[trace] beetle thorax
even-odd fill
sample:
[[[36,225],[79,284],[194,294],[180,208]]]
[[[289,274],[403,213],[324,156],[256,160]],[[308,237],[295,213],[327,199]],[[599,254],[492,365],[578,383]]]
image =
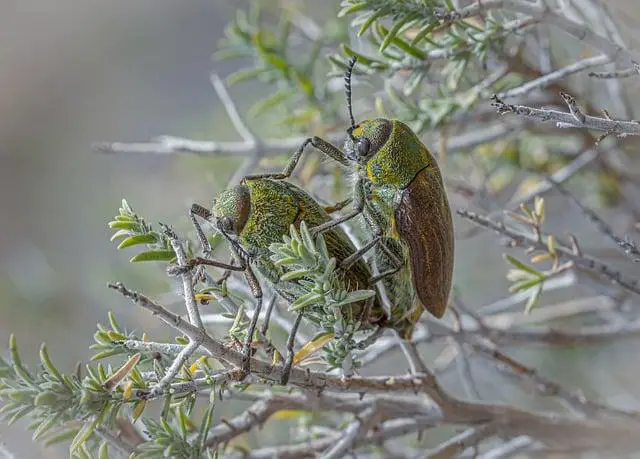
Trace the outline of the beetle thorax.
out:
[[[385,185],[394,186],[400,189],[406,188],[420,171],[431,164],[431,158],[426,148],[412,130],[405,124],[397,120],[392,120],[393,129],[386,143],[380,148],[378,152],[370,157],[366,163],[367,175],[369,180],[375,185]]]

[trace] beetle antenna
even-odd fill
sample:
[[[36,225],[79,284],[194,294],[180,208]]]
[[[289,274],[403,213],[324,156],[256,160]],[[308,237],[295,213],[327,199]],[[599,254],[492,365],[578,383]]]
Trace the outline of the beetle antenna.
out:
[[[355,120],[353,115],[352,100],[351,80],[352,78],[353,69],[357,60],[357,56],[353,56],[348,63],[348,67],[344,75],[346,99],[347,106],[350,119],[351,126],[350,133],[356,126]]]

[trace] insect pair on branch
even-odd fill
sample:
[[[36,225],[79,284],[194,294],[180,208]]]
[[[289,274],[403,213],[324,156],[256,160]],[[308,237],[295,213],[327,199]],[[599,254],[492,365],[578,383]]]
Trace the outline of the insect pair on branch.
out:
[[[328,255],[334,258],[338,274],[351,292],[374,287],[377,293],[369,298],[346,305],[344,313],[367,328],[392,328],[407,340],[424,309],[439,319],[445,313],[452,281],[454,246],[452,218],[441,174],[434,157],[407,125],[397,120],[378,118],[356,123],[353,114],[351,96],[351,78],[356,59],[352,57],[345,75],[346,99],[350,122],[343,151],[320,137],[310,137],[300,146],[281,173],[247,175],[239,184],[220,193],[211,211],[197,204],[191,207],[191,216],[205,255],[189,261],[190,268],[200,265],[218,267],[230,271],[243,272],[256,304],[243,349],[245,357],[242,370],[249,372],[251,346],[263,300],[263,292],[254,268],[268,281],[279,295],[291,304],[304,294],[304,277],[288,280],[286,264],[277,265],[270,257],[269,248],[289,234],[291,225],[297,228],[304,221],[316,243],[321,234]],[[351,210],[333,220],[327,211],[341,210],[342,204],[330,209],[324,208],[303,190],[286,181],[292,174],[303,153],[309,146],[355,172],[356,177],[351,198],[343,203]],[[223,263],[211,258],[211,248],[197,217],[212,223],[229,244],[233,255],[233,263]],[[372,238],[358,250],[339,225],[362,215]],[[281,383],[286,385],[294,354],[293,348],[295,333],[306,310],[302,307],[288,341],[286,362],[283,366]],[[377,271],[375,275],[363,258],[372,250],[371,262]]]

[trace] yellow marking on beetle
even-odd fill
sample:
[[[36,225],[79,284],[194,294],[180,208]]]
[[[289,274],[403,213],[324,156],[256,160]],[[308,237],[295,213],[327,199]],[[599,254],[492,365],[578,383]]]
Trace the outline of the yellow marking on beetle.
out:
[[[371,166],[371,164],[370,163],[367,167],[367,176],[369,180],[369,181],[373,182],[375,181],[375,177],[373,173],[373,169]]]
[[[394,239],[398,240],[400,239],[400,235],[397,228],[396,220],[394,216],[391,216],[390,221],[391,219],[391,228],[389,232],[388,236]]]
[[[356,137],[358,137],[362,135],[363,125],[359,125],[359,126],[355,128],[352,132],[352,134]]]

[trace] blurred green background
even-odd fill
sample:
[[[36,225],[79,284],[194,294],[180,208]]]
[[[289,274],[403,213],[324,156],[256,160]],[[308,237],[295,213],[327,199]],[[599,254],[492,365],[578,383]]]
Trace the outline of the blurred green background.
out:
[[[161,133],[203,139],[238,140],[208,80],[212,69],[224,76],[242,65],[238,62],[213,63],[211,56],[229,18],[247,3],[221,0],[146,0],[126,1],[8,0],[0,8],[0,243],[0,343],[7,343],[10,332],[16,333],[25,361],[35,364],[39,343],[46,341],[55,362],[68,372],[78,360],[86,360],[96,322],[105,320],[110,309],[130,328],[165,330],[145,313],[104,287],[108,281],[125,280],[132,287],[157,296],[174,289],[155,269],[128,264],[128,254],[116,251],[106,224],[115,213],[123,196],[152,223],[159,221],[187,228],[186,210],[191,202],[207,203],[227,180],[235,165],[228,160],[181,157],[102,155],[90,151],[90,143],[97,140],[146,140]],[[594,348],[558,351],[539,348],[514,353],[552,378],[602,395],[612,403],[639,408],[634,367],[627,364],[640,352],[639,342],[630,340]],[[485,234],[458,244],[456,282],[474,293],[466,301],[475,306],[507,296],[504,264],[501,259],[498,238]],[[47,450],[32,444],[23,422],[10,428],[0,422],[0,440],[18,457],[67,457],[63,448]],[[548,209],[552,229],[579,229],[589,248],[612,248],[574,212],[567,210],[567,203],[553,202]],[[486,398],[522,399],[521,392],[506,393],[495,378],[508,382],[485,365],[478,365],[479,380]],[[633,24],[637,24],[638,9],[634,1],[609,3],[624,20],[625,34],[635,44]],[[264,88],[247,84],[230,90],[242,110],[249,106]],[[306,13],[321,22],[331,14],[336,2],[300,2]],[[263,119],[254,126],[259,133],[267,129]],[[561,296],[549,295],[544,301],[557,301]],[[456,385],[455,371],[446,382]]]

